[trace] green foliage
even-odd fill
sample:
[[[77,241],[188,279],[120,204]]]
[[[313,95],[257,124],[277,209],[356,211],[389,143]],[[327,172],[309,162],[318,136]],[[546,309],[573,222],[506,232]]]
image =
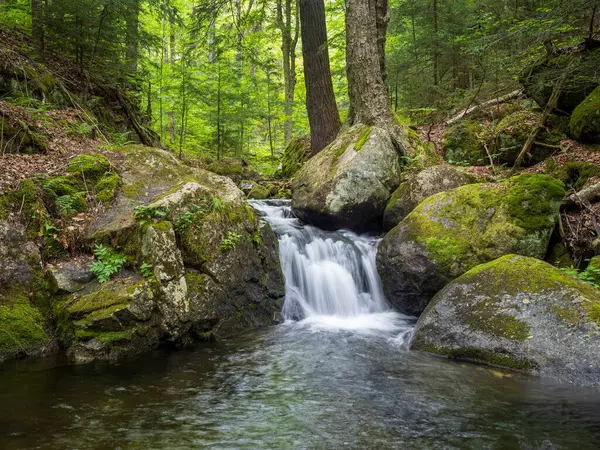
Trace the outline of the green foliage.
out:
[[[96,195],[97,200],[105,204],[107,204],[114,198],[121,183],[119,175],[113,172],[106,172],[102,177],[96,184],[94,188]]]
[[[156,219],[167,219],[170,215],[170,210],[165,207],[158,207],[146,205],[142,205],[135,207],[133,214],[134,219],[142,226]]]
[[[153,274],[153,264],[144,263],[139,267],[141,275],[145,278],[150,278]]]
[[[212,195],[211,200],[211,211],[217,212],[221,214],[225,213],[227,208],[227,203],[218,197]]]
[[[106,157],[99,154],[93,153],[91,154],[81,154],[72,159],[67,168],[68,172],[75,175],[80,174],[86,181],[91,180],[99,180],[105,173],[110,171],[110,163]]]
[[[88,136],[92,133],[95,128],[95,126],[87,123],[85,122],[80,122],[73,126],[72,126],[68,132],[68,134],[78,136]]]
[[[110,279],[112,275],[120,271],[127,259],[125,255],[119,254],[114,252],[110,249],[101,244],[95,245],[94,254],[98,260],[90,264],[89,267],[92,272],[97,278],[100,283],[105,283]]]
[[[64,195],[57,198],[56,201],[59,213],[63,218],[69,218],[77,214],[86,210],[87,204],[82,194],[80,193],[76,193],[71,195]]]
[[[220,245],[220,250],[224,252],[226,252],[234,249],[236,246],[239,240],[242,236],[240,234],[230,231],[229,231],[226,236],[222,241]]]
[[[189,210],[182,214],[180,218],[174,223],[175,230],[180,231],[184,231],[194,226],[199,223],[202,217],[209,212],[208,208],[203,205],[191,204]]]

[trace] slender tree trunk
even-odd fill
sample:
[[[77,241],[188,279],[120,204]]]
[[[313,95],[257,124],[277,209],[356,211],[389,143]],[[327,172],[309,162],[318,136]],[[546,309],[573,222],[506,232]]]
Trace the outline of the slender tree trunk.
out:
[[[283,66],[285,93],[284,113],[286,118],[284,125],[284,139],[286,144],[292,139],[293,131],[293,106],[296,81],[296,48],[299,36],[299,17],[297,3],[295,9],[295,22],[294,33],[292,36],[292,8],[294,8],[294,1],[290,0],[285,0],[285,7],[283,6],[284,0],[277,0],[277,23],[282,35],[282,42]]]
[[[45,34],[44,13],[44,9],[42,0],[31,0],[32,37],[33,44],[38,57],[43,60],[45,52]]]
[[[318,153],[334,139],[341,128],[341,124],[334,93],[331,77],[327,39],[324,0],[299,0],[300,6],[301,33],[304,61],[304,68],[306,88],[306,102],[311,134],[311,145],[313,154]],[[374,54],[377,55],[377,48]]]
[[[211,20],[209,28],[209,63],[214,64],[216,60],[215,57],[215,49],[216,27],[216,3],[215,5],[216,0],[211,0],[211,10],[213,13]]]
[[[131,72],[136,72],[138,63],[139,51],[139,17],[140,7],[139,0],[132,0],[130,4],[131,9],[126,16],[126,58],[128,66]]]
[[[176,52],[176,38],[175,31],[172,27],[171,30],[169,38],[169,48],[170,64],[173,65],[175,64]]]
[[[176,138],[176,123],[175,112],[171,111],[166,114],[169,116],[170,120],[170,141],[172,145],[175,144]]]
[[[439,66],[439,34],[438,11],[438,0],[433,0],[433,10],[434,30],[433,67],[434,86],[438,86],[439,82],[438,76]]]

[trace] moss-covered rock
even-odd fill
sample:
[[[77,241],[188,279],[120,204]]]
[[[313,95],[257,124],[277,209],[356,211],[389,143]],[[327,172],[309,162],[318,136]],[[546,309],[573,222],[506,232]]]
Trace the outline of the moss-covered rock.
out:
[[[514,255],[507,255],[488,263],[477,266],[449,284],[434,297],[418,321],[410,345],[410,349],[430,352],[458,359],[463,359],[530,372],[562,381],[585,385],[600,386],[600,291],[537,259]]]
[[[244,179],[255,180],[259,179],[262,176],[244,160],[231,158],[224,158],[209,164],[208,170],[217,174],[230,178],[237,183]]]
[[[271,196],[270,192],[266,187],[259,184],[255,184],[252,188],[248,194],[248,198],[251,199],[260,200],[267,199]]]
[[[100,154],[94,153],[89,154],[81,154],[72,159],[67,167],[67,172],[71,174],[81,175],[88,182],[97,182],[105,173],[111,171],[110,163],[106,157]]]
[[[110,203],[117,193],[120,186],[121,182],[120,178],[118,174],[114,172],[106,172],[100,179],[96,184],[94,188],[96,195],[96,199],[102,203],[106,204]]]
[[[47,136],[44,132],[29,125],[24,121],[13,119],[0,115],[0,136],[3,143],[3,153],[38,154],[44,154],[48,151]]]
[[[436,194],[426,199],[401,222],[385,236],[379,246],[377,264],[387,298],[398,310],[411,314],[420,314],[433,296],[446,284],[477,265],[493,260],[507,254],[514,253],[541,258],[545,256],[564,195],[564,185],[559,181],[546,175],[518,175],[501,184],[473,184]]]
[[[513,165],[527,140],[540,121],[541,113],[536,111],[528,110],[523,110],[514,113],[506,117],[498,123],[494,132],[494,144],[493,151],[497,159],[501,162],[509,165]],[[529,166],[542,161],[557,151],[558,145],[564,136],[559,132],[543,130],[539,135],[530,153],[526,155],[522,163],[523,166]]]
[[[487,165],[486,161],[487,155],[485,149],[485,145],[489,144],[491,140],[491,133],[485,126],[474,120],[467,120],[460,122],[452,127],[444,134],[443,141],[443,153],[445,161],[451,163],[467,163],[470,165]]]
[[[39,354],[51,346],[51,340],[46,331],[47,324],[42,311],[47,311],[49,292],[49,287],[45,279],[42,266],[40,253],[36,245],[27,238],[25,228],[19,223],[0,221],[0,361],[17,356]]]
[[[400,166],[398,157],[388,133],[382,129],[361,124],[357,124],[339,135],[336,140],[306,163],[296,175],[292,185],[292,206],[296,214],[305,221],[329,228],[363,228],[381,219],[388,199],[399,182]],[[369,129],[368,137],[360,149],[355,148],[361,136],[366,136]]]
[[[286,147],[281,158],[281,167],[280,172],[283,177],[288,178],[292,178],[303,165],[309,160],[312,155],[311,150],[311,145],[310,136],[305,136],[297,137],[291,140]]]
[[[574,110],[570,120],[570,133],[572,137],[578,140],[595,143],[600,143],[600,85]]]
[[[424,200],[428,197],[437,193],[475,182],[476,181],[474,177],[456,168],[449,166],[434,166],[420,171],[408,174],[406,179],[392,195],[385,209],[383,221],[384,229],[389,230],[396,226],[401,221],[416,207]]]
[[[592,177],[600,177],[600,167],[591,163],[575,161],[567,161],[559,167],[553,164],[546,164],[546,168],[545,171],[550,175],[558,179],[564,183],[567,189],[574,189],[578,191],[582,189]]]

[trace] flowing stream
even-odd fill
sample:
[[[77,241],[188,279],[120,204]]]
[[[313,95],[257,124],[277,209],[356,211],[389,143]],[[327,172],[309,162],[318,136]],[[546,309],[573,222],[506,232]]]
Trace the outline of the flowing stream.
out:
[[[137,360],[116,365],[70,366],[47,360],[0,365],[0,449],[354,449],[597,449],[600,441],[600,393],[473,364],[463,364],[408,351],[406,347],[415,320],[392,311],[383,296],[374,263],[377,239],[345,231],[325,232],[295,220],[286,202],[254,202],[253,206],[264,215],[280,238],[280,257],[286,280],[285,323],[229,341],[172,352],[159,350]]]

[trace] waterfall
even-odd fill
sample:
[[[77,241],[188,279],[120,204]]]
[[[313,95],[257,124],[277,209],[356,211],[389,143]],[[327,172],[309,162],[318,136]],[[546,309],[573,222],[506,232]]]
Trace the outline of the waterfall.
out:
[[[285,200],[272,200],[268,201],[252,201],[251,205],[267,220],[279,238],[279,254],[286,285],[286,294],[283,309],[283,317],[288,320],[325,323],[336,328],[365,328],[392,329],[396,326],[392,322],[403,316],[392,311],[383,294],[375,260],[378,239],[372,236],[356,234],[348,230],[326,231],[303,223],[293,215],[290,202]]]

